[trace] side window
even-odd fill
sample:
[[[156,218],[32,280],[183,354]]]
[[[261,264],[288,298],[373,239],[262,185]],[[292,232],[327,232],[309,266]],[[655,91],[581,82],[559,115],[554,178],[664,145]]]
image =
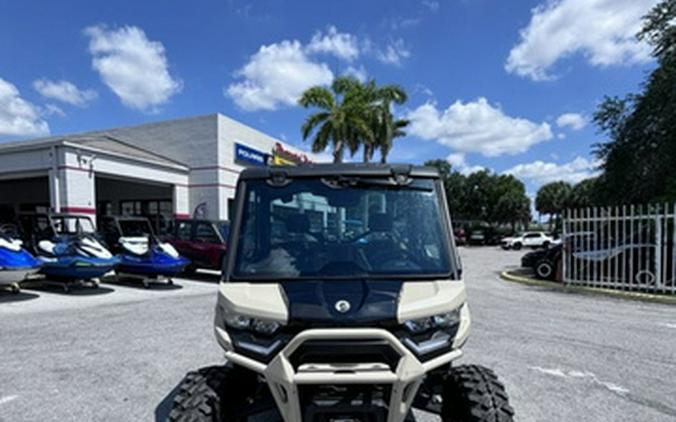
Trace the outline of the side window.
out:
[[[198,223],[196,227],[195,240],[210,243],[220,243],[218,237],[213,228],[212,224],[206,223]]]
[[[176,238],[179,240],[190,240],[191,230],[191,223],[186,221],[180,221],[176,222]]]
[[[539,238],[542,236],[538,233],[530,233],[532,234],[528,234],[523,238],[532,239]]]

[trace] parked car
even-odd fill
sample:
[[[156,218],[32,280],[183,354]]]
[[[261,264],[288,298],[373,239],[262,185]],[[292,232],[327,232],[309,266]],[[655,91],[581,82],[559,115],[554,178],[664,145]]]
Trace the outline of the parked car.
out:
[[[461,228],[458,228],[454,230],[454,232],[455,242],[457,246],[461,246],[466,244],[467,242],[467,238],[465,230]]]
[[[486,236],[483,230],[472,230],[469,237],[468,242],[469,245],[485,245],[486,243]]]
[[[559,244],[549,248],[536,251],[534,252],[541,252],[541,255],[537,255],[537,259],[532,267],[537,278],[545,280],[555,280],[557,277],[557,272],[560,267],[563,248],[562,244]]]
[[[186,267],[186,272],[193,272],[199,268],[215,269],[220,270],[222,266],[223,261],[227,248],[227,243],[230,224],[226,221],[216,221],[197,219],[179,219],[174,221],[170,228],[167,240],[178,250],[180,254],[191,260],[191,264]]]
[[[623,280],[627,283],[641,285],[653,285],[656,281],[655,255],[657,251],[656,244],[643,242],[632,242],[626,244],[614,245],[610,244],[586,249],[574,250],[569,263],[572,278],[583,279],[588,277],[601,280]],[[671,274],[672,263],[667,261],[665,274]],[[671,283],[670,279],[662,281],[666,283]]]
[[[531,251],[524,254],[521,259],[521,268],[527,268],[534,269],[537,262],[544,257],[548,249],[539,249]]]
[[[552,244],[558,243],[552,236],[548,235],[544,232],[525,232],[525,233],[512,237],[504,237],[501,242],[502,249],[510,249],[519,250],[523,247],[539,248],[540,247],[547,247]]]

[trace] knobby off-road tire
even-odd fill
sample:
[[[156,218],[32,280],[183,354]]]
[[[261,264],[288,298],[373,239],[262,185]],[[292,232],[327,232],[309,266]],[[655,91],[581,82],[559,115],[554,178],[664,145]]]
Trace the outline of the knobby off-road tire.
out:
[[[255,378],[244,369],[230,366],[210,366],[187,374],[180,384],[167,420],[169,422],[242,422],[247,419],[232,416],[232,411],[231,407],[241,405],[247,398],[247,393],[251,391],[252,383],[255,383]]]
[[[507,394],[503,385],[492,370],[481,366],[471,365],[457,366],[451,369],[445,382],[443,395],[442,422],[513,422],[514,411],[509,404]]]

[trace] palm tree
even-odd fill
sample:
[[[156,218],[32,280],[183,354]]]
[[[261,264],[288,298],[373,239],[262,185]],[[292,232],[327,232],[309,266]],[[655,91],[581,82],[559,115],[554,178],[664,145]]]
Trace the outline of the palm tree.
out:
[[[373,135],[373,142],[364,145],[364,163],[371,160],[376,149],[379,149],[381,154],[381,163],[386,163],[388,155],[392,148],[394,139],[405,135],[404,129],[410,122],[406,119],[396,119],[392,113],[392,104],[403,104],[407,99],[407,95],[405,91],[401,86],[395,85],[388,85],[378,88],[372,79],[364,88],[370,101],[370,124]]]
[[[365,97],[365,93],[360,82],[354,78],[345,76],[334,79],[330,89],[319,86],[312,87],[305,91],[299,100],[299,104],[305,108],[314,107],[321,110],[307,117],[301,129],[304,140],[314,133],[312,144],[312,151],[316,153],[323,152],[330,144],[333,148],[334,163],[342,163],[345,149],[349,149],[350,153],[354,154],[361,144],[369,143],[372,139],[372,133],[367,121],[369,107]]]

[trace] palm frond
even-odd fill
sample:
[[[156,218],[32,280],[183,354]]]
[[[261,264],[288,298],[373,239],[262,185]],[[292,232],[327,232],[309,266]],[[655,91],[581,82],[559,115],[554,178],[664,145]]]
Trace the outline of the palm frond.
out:
[[[311,107],[317,107],[326,110],[330,110],[335,107],[336,101],[332,92],[326,88],[320,86],[316,86],[310,88],[304,92],[298,101],[299,105],[306,108]]]
[[[319,124],[329,119],[331,113],[325,112],[319,112],[308,116],[301,129],[303,138],[305,140]]]

